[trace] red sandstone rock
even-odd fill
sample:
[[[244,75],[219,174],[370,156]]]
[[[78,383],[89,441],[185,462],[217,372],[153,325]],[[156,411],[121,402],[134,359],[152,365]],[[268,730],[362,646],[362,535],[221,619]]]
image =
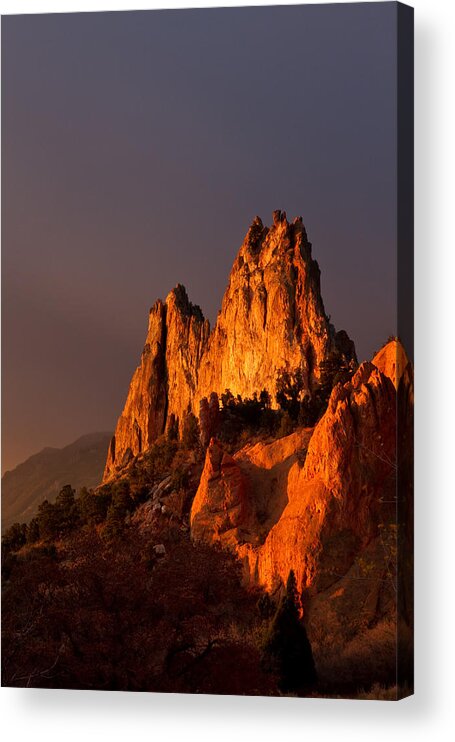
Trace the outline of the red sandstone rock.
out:
[[[229,544],[243,561],[250,578],[272,588],[277,581],[285,582],[290,570],[294,570],[300,588],[312,588],[318,591],[341,578],[352,565],[356,556],[379,534],[379,525],[389,521],[394,508],[396,463],[396,394],[392,382],[370,363],[364,363],[348,384],[335,386],[326,413],[313,431],[303,430],[274,443],[247,447],[235,455],[236,482],[244,500],[249,497],[249,506],[235,511],[236,519],[229,532]],[[207,456],[206,465],[192,509],[191,520],[193,537],[211,541],[221,540],[219,524],[210,518],[211,503],[215,502],[217,511],[229,510],[228,499],[238,500],[215,483],[213,460],[214,454],[212,450]],[[309,444],[304,465],[298,454]],[[216,460],[221,460],[222,452],[217,443]],[[229,524],[226,520],[222,534],[228,533]],[[249,489],[243,482],[242,474],[248,479]],[[242,523],[242,513],[248,513]]]
[[[289,225],[284,212],[276,211],[272,227],[268,228],[256,217],[235,260],[216,324],[212,332],[200,309],[189,302],[185,289],[179,285],[168,296],[165,303],[158,301],[151,310],[147,338],[140,365],[133,376],[126,402],[109,449],[104,478],[108,479],[130,459],[148,448],[165,430],[171,418],[182,429],[183,421],[189,409],[197,416],[201,399],[215,393],[221,395],[227,389],[245,399],[266,388],[274,404],[278,371],[285,368],[291,371],[299,370],[303,373],[305,391],[311,392],[319,377],[320,365],[334,349],[355,364],[355,347],[344,332],[336,333],[325,312],[320,292],[320,272],[317,262],[312,258],[311,249],[301,217]]]

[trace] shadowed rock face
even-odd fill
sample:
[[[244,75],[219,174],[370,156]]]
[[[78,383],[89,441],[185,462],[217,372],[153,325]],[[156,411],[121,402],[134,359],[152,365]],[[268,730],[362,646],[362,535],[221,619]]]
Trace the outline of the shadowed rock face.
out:
[[[164,431],[172,416],[181,429],[188,410],[198,415],[200,400],[214,392],[222,394],[227,388],[245,398],[265,388],[275,399],[277,372],[282,369],[301,370],[306,390],[311,393],[319,377],[321,363],[335,350],[349,361],[356,362],[354,346],[344,331],[337,333],[326,316],[320,292],[320,274],[318,264],[312,258],[311,249],[301,217],[289,225],[285,212],[275,211],[271,228],[264,226],[260,218],[256,217],[247,234],[234,263],[217,321],[212,332],[200,309],[189,302],[185,289],[179,285],[169,294],[165,302],[158,301],[151,310],[147,338],[140,364],[133,377],[125,406],[109,449],[104,478],[108,479],[132,457],[145,450]]]

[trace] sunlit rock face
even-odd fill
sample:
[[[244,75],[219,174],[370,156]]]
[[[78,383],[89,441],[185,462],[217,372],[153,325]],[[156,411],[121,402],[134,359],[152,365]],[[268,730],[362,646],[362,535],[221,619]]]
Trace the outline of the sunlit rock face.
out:
[[[202,359],[199,374],[197,396],[206,396],[213,390],[220,392],[227,388],[245,398],[264,388],[275,398],[277,370],[282,368],[302,370],[308,392],[312,389],[318,377],[320,364],[336,346],[335,333],[326,316],[320,292],[320,272],[317,262],[313,260],[305,229],[300,218],[289,224],[284,212],[274,212],[274,221],[271,228],[264,227],[259,217],[255,219],[247,234],[233,266],[218,318]],[[355,356],[352,346],[350,354]]]
[[[210,331],[209,321],[205,319],[199,307],[189,303],[185,288],[179,284],[168,296],[166,300],[166,334],[165,357],[167,406],[167,423],[173,414],[177,424],[181,427],[185,416],[194,406],[200,362],[207,344]]]
[[[234,457],[242,490],[248,493],[248,519],[243,522],[237,517],[235,528],[228,529],[229,517],[225,519],[225,527],[222,534],[208,515],[213,508],[229,516],[230,503],[239,499],[231,494],[224,500],[216,478],[203,475],[208,471],[207,462],[191,512],[192,537],[230,545],[242,560],[248,577],[272,590],[278,582],[285,582],[291,568],[295,572],[299,588],[319,592],[340,579],[351,569],[356,559],[380,534],[380,525],[389,522],[395,506],[396,468],[396,392],[391,381],[370,363],[363,363],[348,383],[334,387],[326,412],[314,429],[304,429],[271,444],[261,443],[241,450]],[[218,458],[222,456],[217,443]]]
[[[391,379],[396,389],[397,389],[401,378],[408,364],[408,359],[405,351],[400,341],[395,339],[384,345],[373,358],[372,362],[380,371]]]
[[[250,536],[254,527],[254,517],[252,505],[252,492],[247,478],[234,458],[224,451],[221,444],[212,438],[208,447],[200,484],[193,503],[192,532],[194,538],[210,542],[218,540],[225,545],[230,544],[234,547]]]
[[[245,399],[264,389],[269,392],[274,404],[278,371],[301,371],[304,385],[303,393],[312,392],[319,378],[321,364],[334,351],[349,362],[356,364],[354,345],[345,332],[336,332],[325,313],[320,291],[320,270],[313,256],[301,217],[289,223],[284,212],[274,211],[272,227],[265,227],[259,217],[255,218],[236,257],[215,326],[212,332],[200,309],[190,303],[183,286],[177,285],[164,302],[158,301],[151,310],[148,334],[140,365],[133,376],[126,403],[109,450],[104,479],[109,478],[132,457],[147,449],[172,421],[181,432],[185,416],[190,409],[197,416],[201,399],[215,392],[220,395],[227,389]]]
[[[117,468],[125,464],[131,458],[147,448],[154,439],[162,432],[166,416],[166,393],[164,352],[166,340],[166,307],[159,299],[150,310],[148,332],[140,363],[133,376],[124,409],[118,421],[115,432],[110,444],[104,475],[104,479],[108,478]]]
[[[200,309],[190,303],[183,286],[178,285],[168,296],[165,302],[157,301],[150,311],[147,337],[140,363],[133,376],[124,409],[119,419],[109,448],[104,477],[105,482],[132,458],[147,449],[164,431],[172,413],[177,421],[182,420],[193,402],[197,379],[197,371],[203,349],[209,333],[209,324],[204,318]]]
[[[232,457],[237,476],[230,478],[227,490],[222,487],[223,468],[210,467],[211,448],[216,445],[217,461],[224,458],[220,444],[212,442],[191,512],[191,536],[233,550],[242,563],[246,580],[263,586],[274,595],[293,569],[302,595],[308,633],[317,660],[320,678],[330,677],[337,657],[344,680],[355,678],[357,682],[366,682],[373,671],[379,682],[395,672],[397,645],[397,613],[399,609],[404,628],[401,633],[406,636],[406,618],[412,598],[400,584],[397,563],[399,544],[411,554],[410,541],[405,529],[409,527],[409,501],[403,486],[404,531],[399,535],[400,521],[397,517],[397,445],[397,394],[392,381],[371,363],[363,363],[348,383],[334,387],[326,412],[314,429],[299,429],[291,435],[271,443],[263,442],[248,445]],[[412,430],[407,421],[401,432],[406,452]],[[402,392],[403,406],[412,406],[409,393]],[[401,596],[403,606],[397,605],[397,595]],[[404,389],[406,370],[399,388]]]
[[[369,364],[363,364],[349,383],[333,390],[327,411],[316,427],[309,444],[304,466],[296,464],[290,469],[287,485],[288,502],[278,522],[268,535],[254,568],[258,573],[260,581],[272,586],[275,577],[285,580],[290,569],[294,569],[301,588],[313,587],[318,590],[334,582],[352,566],[355,558],[378,534],[378,525],[387,519],[395,495],[396,439],[395,392],[390,380]]]

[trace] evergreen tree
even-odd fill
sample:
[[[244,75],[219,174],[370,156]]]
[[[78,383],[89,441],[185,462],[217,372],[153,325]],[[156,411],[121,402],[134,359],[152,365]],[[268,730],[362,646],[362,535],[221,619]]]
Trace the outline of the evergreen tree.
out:
[[[296,693],[304,696],[316,683],[316,672],[311,647],[302,621],[299,614],[299,602],[294,572],[291,570],[287,581],[286,590],[270,626],[263,650],[263,662],[265,667],[277,675],[280,690],[285,693]]]
[[[346,383],[351,377],[353,372],[353,368],[338,352],[331,352],[325,361],[321,361],[320,368],[319,394],[324,402],[328,401],[332,390],[337,383]]]
[[[46,540],[53,540],[59,536],[60,528],[60,519],[58,510],[55,505],[51,503],[46,499],[39,505],[37,518],[40,537]]]
[[[80,491],[77,502],[80,518],[84,523],[96,524],[100,523],[106,519],[107,512],[111,499],[111,495],[103,492],[95,493],[84,486]]]
[[[75,490],[69,485],[65,485],[56,497],[55,505],[57,517],[59,522],[59,531],[66,532],[74,528],[78,521],[79,515],[78,508],[75,501]]]
[[[259,399],[260,405],[262,409],[269,409],[271,405],[271,397],[269,393],[266,389],[264,389],[260,392]]]
[[[276,389],[276,400],[281,409],[289,414],[292,420],[296,421],[299,413],[300,405],[300,399],[305,386],[305,382],[303,373],[301,369],[297,369],[292,372],[282,368],[277,374]]]
[[[9,552],[12,551],[17,551],[26,543],[26,533],[27,527],[25,523],[19,524],[21,523],[16,522],[6,531],[2,538],[2,545],[5,551]]]
[[[126,518],[133,508],[134,504],[129,492],[129,483],[126,479],[117,483],[114,487],[112,501],[107,510],[106,524],[104,534],[107,539],[114,539],[122,533],[125,526]]]
[[[40,538],[38,518],[34,517],[30,522],[27,527],[27,535],[26,537],[27,543],[32,544],[37,542]]]
[[[107,540],[111,540],[121,535],[125,526],[126,511],[112,503],[111,504],[108,509],[104,531],[104,536]]]

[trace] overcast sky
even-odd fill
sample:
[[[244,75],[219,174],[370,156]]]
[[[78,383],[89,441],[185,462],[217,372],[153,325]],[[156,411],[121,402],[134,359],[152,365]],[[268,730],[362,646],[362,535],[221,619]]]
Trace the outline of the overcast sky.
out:
[[[114,429],[145,339],[149,307],[179,282],[184,283],[191,298],[213,322],[219,307],[233,259],[255,214],[270,225],[272,209],[285,209],[289,218],[302,214],[321,271],[324,304],[337,329],[345,328],[355,342],[360,360],[368,358],[396,328],[396,168],[395,3],[22,16],[2,18],[2,261],[3,381],[2,422],[3,471],[47,445],[62,447],[84,433]]]

